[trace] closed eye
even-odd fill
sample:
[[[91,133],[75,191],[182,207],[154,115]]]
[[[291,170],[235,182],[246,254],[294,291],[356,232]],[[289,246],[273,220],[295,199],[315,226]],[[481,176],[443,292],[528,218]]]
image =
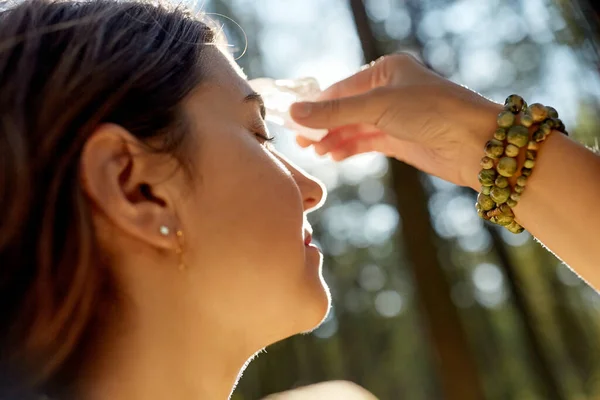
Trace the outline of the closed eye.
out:
[[[264,135],[260,133],[255,133],[256,136],[263,142],[267,142],[272,143],[276,142],[276,138],[273,136],[272,137]]]
[[[276,141],[275,137],[270,135],[268,131],[262,118],[258,118],[252,121],[251,130],[257,138],[261,144],[265,145],[267,148],[271,149],[270,146]]]

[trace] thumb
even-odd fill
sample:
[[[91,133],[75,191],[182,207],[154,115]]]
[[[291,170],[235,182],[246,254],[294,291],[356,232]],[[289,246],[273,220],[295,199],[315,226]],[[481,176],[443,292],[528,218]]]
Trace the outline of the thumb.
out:
[[[381,89],[375,89],[366,93],[358,95],[316,102],[305,102],[295,103],[291,106],[290,113],[295,122],[311,128],[324,128],[328,129],[345,125],[362,123],[376,125],[391,102]]]

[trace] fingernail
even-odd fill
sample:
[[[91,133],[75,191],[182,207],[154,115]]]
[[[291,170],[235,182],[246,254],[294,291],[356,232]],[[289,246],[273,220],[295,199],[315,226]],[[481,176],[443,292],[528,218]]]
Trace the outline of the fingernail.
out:
[[[310,116],[312,109],[312,103],[301,102],[293,105],[292,108],[291,113],[292,111],[293,116],[300,118],[305,118],[309,116]]]

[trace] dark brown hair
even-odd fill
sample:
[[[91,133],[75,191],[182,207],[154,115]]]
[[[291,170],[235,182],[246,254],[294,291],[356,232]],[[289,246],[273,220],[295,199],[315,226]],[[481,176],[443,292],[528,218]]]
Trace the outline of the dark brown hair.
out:
[[[162,145],[152,150],[178,155],[187,130],[180,103],[203,79],[200,59],[205,45],[214,43],[214,30],[183,10],[148,4],[106,0],[74,1],[27,0],[0,13],[0,367],[0,374],[17,371],[25,373],[27,384],[58,381],[66,365],[81,359],[81,348],[103,303],[114,301],[108,296],[115,291],[94,237],[88,205],[79,182],[78,169],[82,147],[99,123],[112,122],[124,127],[142,142],[159,141]]]

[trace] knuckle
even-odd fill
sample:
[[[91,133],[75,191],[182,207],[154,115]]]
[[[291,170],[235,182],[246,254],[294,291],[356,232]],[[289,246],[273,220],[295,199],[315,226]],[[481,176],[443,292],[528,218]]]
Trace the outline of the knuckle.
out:
[[[332,99],[332,100],[322,103],[322,107],[325,114],[326,115],[330,117],[335,117],[340,114],[341,104],[339,100],[337,99]]]
[[[388,57],[389,61],[389,63],[393,64],[396,66],[413,66],[419,63],[417,59],[411,54],[407,52],[399,52]]]

